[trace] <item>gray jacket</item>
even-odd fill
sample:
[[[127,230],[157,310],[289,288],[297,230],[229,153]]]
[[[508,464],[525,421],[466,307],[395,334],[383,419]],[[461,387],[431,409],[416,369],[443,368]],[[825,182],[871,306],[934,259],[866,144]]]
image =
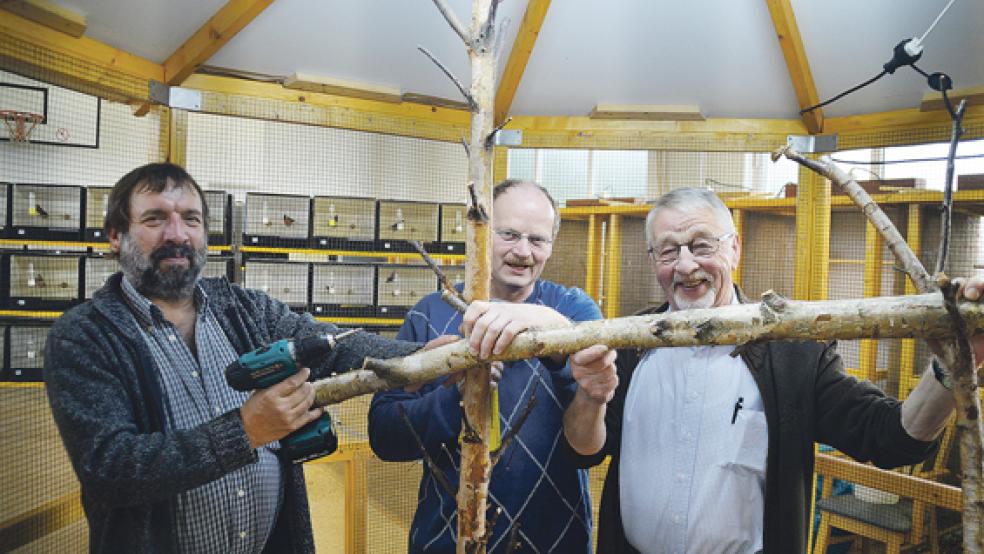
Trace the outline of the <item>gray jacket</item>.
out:
[[[121,273],[117,273],[87,302],[65,313],[52,327],[46,345],[44,376],[51,409],[81,486],[81,499],[89,523],[91,552],[174,552],[177,548],[172,527],[173,503],[177,493],[200,486],[257,460],[257,452],[251,448],[237,408],[193,428],[164,432],[164,404],[152,357],[120,291]],[[259,291],[242,289],[223,278],[200,280],[215,316],[237,353],[244,353],[273,341],[318,332],[336,332],[336,327],[290,311],[287,306]],[[282,461],[284,493],[278,519],[265,548],[267,552],[314,552],[314,545],[302,466]],[[320,366],[312,369],[312,378],[360,366],[365,355],[384,358],[403,355],[420,348],[417,344],[394,341],[366,333],[344,341]]]

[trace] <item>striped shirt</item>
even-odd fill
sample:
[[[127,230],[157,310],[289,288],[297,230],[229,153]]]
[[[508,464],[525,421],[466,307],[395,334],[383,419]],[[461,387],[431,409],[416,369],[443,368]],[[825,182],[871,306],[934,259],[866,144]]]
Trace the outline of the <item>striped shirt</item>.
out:
[[[207,297],[201,287],[196,287],[194,298],[197,312],[195,330],[197,352],[192,353],[178,329],[166,319],[160,309],[139,293],[125,277],[122,282],[124,297],[153,356],[163,394],[167,420],[165,424],[167,430],[192,428],[228,411],[239,409],[249,393],[234,391],[225,381],[224,368],[238,356],[210,310]],[[259,460],[207,484],[177,494],[174,522],[180,551],[200,553],[246,553],[261,552],[276,520],[282,498],[281,470],[275,453],[267,446],[259,449]]]

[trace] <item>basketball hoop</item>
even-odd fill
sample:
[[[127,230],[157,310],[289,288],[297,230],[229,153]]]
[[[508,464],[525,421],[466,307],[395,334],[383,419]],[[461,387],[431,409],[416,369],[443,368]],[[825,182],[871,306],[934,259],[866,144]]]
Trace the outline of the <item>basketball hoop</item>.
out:
[[[9,138],[11,142],[24,143],[28,142],[29,137],[35,128],[45,117],[41,114],[8,110],[0,110],[0,117],[7,129]]]

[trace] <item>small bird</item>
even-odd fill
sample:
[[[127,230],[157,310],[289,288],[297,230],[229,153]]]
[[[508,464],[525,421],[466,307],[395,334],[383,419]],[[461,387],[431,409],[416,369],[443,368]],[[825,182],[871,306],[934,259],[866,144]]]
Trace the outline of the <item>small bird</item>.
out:
[[[292,226],[295,222],[296,220],[288,215],[284,213],[283,219],[284,225],[288,227]]]
[[[40,204],[35,204],[35,210],[37,214],[43,218],[47,218],[49,214],[48,213]]]
[[[397,274],[394,270],[386,279],[385,283],[391,283],[396,282],[398,278]]]

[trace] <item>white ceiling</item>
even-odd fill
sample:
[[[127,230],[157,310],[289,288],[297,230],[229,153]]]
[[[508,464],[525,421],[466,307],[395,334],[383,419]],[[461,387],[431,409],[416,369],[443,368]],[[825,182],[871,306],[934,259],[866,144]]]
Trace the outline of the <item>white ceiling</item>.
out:
[[[698,104],[707,117],[762,118],[797,118],[798,105],[765,0],[706,0],[699,2],[674,2],[651,0],[554,0],[511,109],[514,115],[587,115],[597,103],[644,104]],[[456,88],[415,47],[426,46],[464,81],[468,80],[468,60],[461,42],[429,0],[277,0],[208,61],[209,65],[280,76],[301,72],[398,88],[410,92],[460,100]],[[923,34],[947,0],[791,0],[820,99],[824,100],[877,74],[899,40]],[[161,63],[226,2],[220,0],[60,0],[56,2],[88,16],[87,36]],[[917,65],[926,72],[945,71],[959,88],[984,85],[984,1],[957,0],[925,42],[926,53]],[[870,86],[825,108],[825,116],[832,117],[917,107],[927,87],[925,79],[906,67]],[[500,62],[501,72],[525,10],[527,0],[504,0],[499,8],[500,20],[508,19]],[[470,18],[470,0],[446,0],[465,24]]]

